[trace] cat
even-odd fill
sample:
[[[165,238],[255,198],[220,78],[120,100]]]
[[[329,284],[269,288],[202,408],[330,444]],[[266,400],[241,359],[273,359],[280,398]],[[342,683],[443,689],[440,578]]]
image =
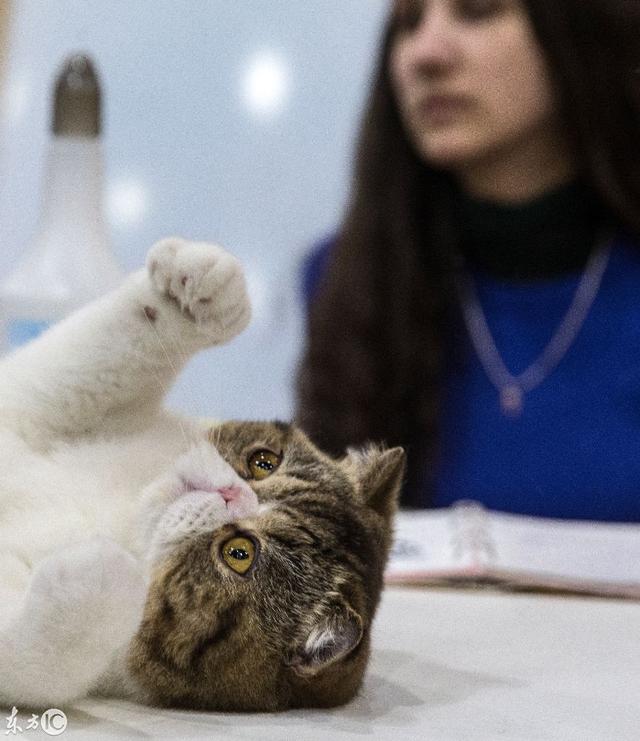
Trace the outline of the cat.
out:
[[[371,626],[381,590],[404,465],[403,450],[369,446],[334,460],[317,449],[299,429],[287,423],[227,422],[214,425],[170,414],[162,408],[163,397],[185,362],[198,350],[230,340],[247,326],[251,312],[241,265],[228,252],[215,245],[169,237],[152,246],[144,269],[129,276],[117,290],[83,308],[0,362],[0,706],[58,707],[91,694],[119,697],[150,705],[214,710],[270,711],[296,707],[330,707],[350,701],[361,685],[370,649]]]

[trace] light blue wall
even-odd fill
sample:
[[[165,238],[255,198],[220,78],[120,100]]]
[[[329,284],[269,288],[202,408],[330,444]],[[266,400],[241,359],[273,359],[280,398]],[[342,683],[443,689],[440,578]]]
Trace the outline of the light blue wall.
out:
[[[222,242],[245,262],[256,299],[256,317],[250,329],[228,348],[206,352],[190,364],[171,396],[172,406],[194,413],[226,417],[288,417],[292,410],[292,379],[302,340],[301,318],[296,290],[300,258],[313,242],[332,228],[341,215],[348,184],[354,137],[388,0],[35,0],[15,0],[8,75],[0,123],[0,275],[13,267],[36,227],[50,113],[50,88],[61,61],[70,51],[85,50],[96,60],[105,99],[104,136],[107,176],[107,211],[116,255],[127,270],[141,266],[147,247],[160,236],[175,234]],[[285,75],[285,90],[278,104],[264,110],[248,101],[245,92],[251,59],[273,58]]]

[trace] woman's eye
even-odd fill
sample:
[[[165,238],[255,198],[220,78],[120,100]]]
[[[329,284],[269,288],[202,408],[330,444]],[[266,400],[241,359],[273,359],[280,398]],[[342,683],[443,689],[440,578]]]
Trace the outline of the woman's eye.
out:
[[[396,0],[396,3],[394,15],[395,25],[398,30],[409,31],[418,26],[420,22],[423,10],[423,4],[422,0]]]
[[[504,8],[504,0],[459,0],[457,11],[460,17],[465,20],[481,20],[490,18],[499,14]]]
[[[224,561],[234,572],[241,574],[245,574],[254,562],[256,554],[256,548],[254,542],[249,538],[242,536],[235,536],[224,543],[221,550],[221,554]]]
[[[261,449],[251,454],[248,460],[248,466],[251,477],[256,480],[261,480],[267,477],[277,469],[281,462],[282,456],[277,454],[272,451],[265,449]]]

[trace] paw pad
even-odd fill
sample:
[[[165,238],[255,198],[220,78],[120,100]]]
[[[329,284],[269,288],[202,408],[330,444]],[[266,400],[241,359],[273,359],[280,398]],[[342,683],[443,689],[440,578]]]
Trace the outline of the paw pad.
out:
[[[232,255],[219,246],[201,242],[189,242],[175,237],[160,241],[151,248],[147,260],[148,273],[155,289],[176,304],[181,313],[218,341],[228,339],[244,329],[250,318],[250,306],[246,291],[246,285],[241,265]]]

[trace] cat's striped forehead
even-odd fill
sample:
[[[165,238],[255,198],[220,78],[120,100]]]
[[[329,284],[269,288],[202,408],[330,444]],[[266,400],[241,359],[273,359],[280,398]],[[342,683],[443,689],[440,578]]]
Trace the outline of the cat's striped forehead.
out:
[[[249,459],[252,453],[261,449],[266,449],[278,454],[285,454],[285,468],[293,476],[296,469],[312,475],[328,468],[338,470],[338,466],[332,466],[330,458],[322,454],[306,437],[302,432],[293,425],[282,422],[227,422],[211,428],[208,433],[208,438],[225,460],[245,479],[252,479],[249,467]],[[294,463],[297,469],[291,468]]]
[[[267,423],[255,422],[228,422],[209,430],[208,438],[223,458],[255,491],[264,511],[269,511],[269,504],[288,499],[293,495],[314,491],[323,493],[325,497],[333,492],[338,498],[354,494],[354,482],[343,465],[323,453],[295,426],[280,422]],[[268,476],[257,478],[251,468],[252,457],[261,451],[273,452],[278,458],[278,464]]]

